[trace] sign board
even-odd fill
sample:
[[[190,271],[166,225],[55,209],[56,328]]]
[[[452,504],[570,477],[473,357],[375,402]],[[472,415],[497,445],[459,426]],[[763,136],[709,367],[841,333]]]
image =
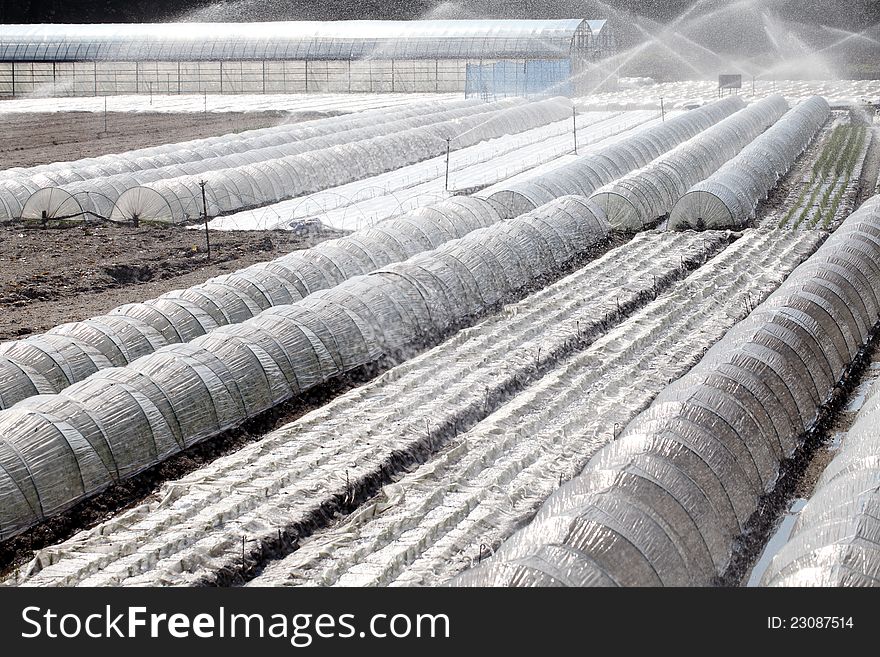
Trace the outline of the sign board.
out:
[[[742,75],[736,74],[723,74],[719,76],[719,89],[742,89]]]

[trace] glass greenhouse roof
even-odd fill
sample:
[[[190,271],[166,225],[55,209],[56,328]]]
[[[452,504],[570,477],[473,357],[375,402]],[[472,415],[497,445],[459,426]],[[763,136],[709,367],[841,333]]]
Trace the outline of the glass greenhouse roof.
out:
[[[302,60],[399,59],[562,58],[571,56],[576,34],[595,34],[604,27],[605,21],[563,20],[461,20],[217,23],[0,25],[0,61],[134,61],[260,60],[267,59]]]

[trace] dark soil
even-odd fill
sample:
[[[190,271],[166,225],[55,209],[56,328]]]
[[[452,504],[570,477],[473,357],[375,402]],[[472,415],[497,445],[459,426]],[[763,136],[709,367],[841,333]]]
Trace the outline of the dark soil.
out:
[[[324,114],[272,112],[224,113],[108,113],[106,131],[103,113],[83,112],[36,113],[0,113],[0,169],[23,167],[121,152],[144,147],[236,132],[315,118]]]
[[[289,231],[211,231],[211,259],[207,260],[205,231],[180,227],[143,226],[138,228],[104,224],[66,228],[42,228],[35,226],[7,225],[0,228],[0,340],[8,340],[44,331],[62,323],[86,319],[106,312],[122,304],[150,299],[170,290],[192,286],[218,274],[231,272],[254,263],[269,260],[294,250],[309,247],[327,238],[338,237],[341,233],[323,230],[304,235]]]

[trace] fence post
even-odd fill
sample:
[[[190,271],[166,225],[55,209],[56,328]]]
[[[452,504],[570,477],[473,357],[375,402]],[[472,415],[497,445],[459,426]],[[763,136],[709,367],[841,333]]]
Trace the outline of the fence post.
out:
[[[451,138],[447,136],[446,139],[446,161],[445,184],[445,190],[448,191],[449,189],[449,172],[450,150],[450,144]]]
[[[201,190],[201,195],[205,228],[207,259],[210,260],[211,254],[209,233],[207,208],[206,203],[205,181],[201,180],[199,183]]]

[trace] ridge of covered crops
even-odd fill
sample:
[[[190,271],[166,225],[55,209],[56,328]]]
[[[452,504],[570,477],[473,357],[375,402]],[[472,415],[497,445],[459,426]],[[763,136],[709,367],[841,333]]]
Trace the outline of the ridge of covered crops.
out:
[[[178,223],[200,216],[203,210],[200,183],[205,182],[205,205],[209,217],[273,203],[330,188],[396,169],[444,154],[451,145],[462,148],[505,135],[518,133],[571,116],[571,103],[567,100],[554,98],[511,106],[500,105],[489,111],[466,111],[460,116],[374,136],[368,134],[327,147],[307,152],[276,156],[251,164],[226,167],[192,175],[183,175],[130,186],[118,196],[110,216],[112,220],[129,221],[135,218]]]
[[[321,289],[327,289],[353,277],[408,258],[500,221],[503,217],[496,204],[480,199],[457,197],[385,221],[374,227],[213,278],[190,288],[168,292],[155,299],[123,305],[104,315],[55,327],[45,333],[0,344],[0,410],[33,395],[56,393],[100,370],[125,365],[166,345],[187,342],[223,326],[242,322],[271,307],[293,303]]]
[[[495,186],[478,193],[478,196],[491,198],[520,213],[529,211],[554,199],[566,195],[591,196],[596,190],[618,178],[647,165],[651,161],[706,129],[745,107],[745,103],[737,96],[731,96],[669,119],[648,130],[644,130],[552,170],[513,182]]]
[[[603,208],[610,223],[614,228],[624,230],[639,230],[647,224],[669,213],[681,197],[693,186],[715,172],[787,112],[788,105],[782,96],[774,95],[753,103],[719,122],[641,168],[597,190],[590,198]]]
[[[793,455],[873,330],[880,314],[880,219],[876,203],[869,203],[856,212],[760,306],[716,343],[690,372],[664,390],[645,411],[634,419],[619,438],[599,451],[580,474],[550,495],[532,522],[505,542],[493,557],[453,580],[454,586],[624,585],[709,585],[727,569],[737,540],[758,507],[760,497],[774,488],[782,460]]]
[[[465,100],[441,104],[433,103],[415,103],[392,108],[354,113],[313,120],[154,146],[100,156],[28,167],[17,167],[0,171],[0,213],[0,219],[17,218],[30,198],[41,190],[64,187],[74,193],[80,189],[90,190],[93,204],[100,204],[98,193],[107,195],[111,206],[120,192],[137,183],[133,182],[166,171],[166,175],[178,175],[201,163],[246,157],[248,152],[281,147],[293,148],[296,153],[343,143],[354,134],[387,134],[387,126],[418,125],[433,121],[438,114],[449,113],[456,116],[470,112],[490,111],[491,105]],[[89,183],[94,186],[73,187],[78,183]],[[497,107],[512,106],[508,103]]]
[[[877,586],[880,581],[880,466],[880,387],[875,385],[849,432],[844,437],[840,450],[823,472],[813,494],[802,509],[787,541],[774,556],[760,583],[764,586]]]
[[[762,135],[758,137],[709,177],[693,186],[676,203],[670,214],[669,227],[675,229],[700,228],[741,228],[754,216],[757,205],[791,168],[796,160],[807,148],[830,114],[830,108],[826,100],[819,96],[813,96],[795,106]]]
[[[880,581],[880,429],[880,386],[875,382],[853,425],[844,437],[839,450],[820,476],[814,492],[801,511],[788,539],[771,561],[762,579],[763,586],[877,586]],[[873,217],[874,222],[880,224],[880,197],[875,197],[861,207],[860,214]]]
[[[103,370],[57,394],[33,396],[0,414],[0,540],[6,539],[100,491],[115,482],[134,475],[197,442],[216,435],[334,377],[386,359],[405,358],[410,351],[435,342],[445,333],[561,272],[607,240],[610,229],[600,209],[586,199],[569,196],[525,215],[471,232],[466,237],[363,276],[358,276],[290,305],[274,307],[241,324],[222,327],[189,343],[166,346],[124,367]]]
[[[446,241],[464,236],[467,232],[528,210],[516,194],[491,194],[491,199],[458,197],[385,221],[377,227],[222,276],[183,291],[174,291],[150,301],[122,306],[102,316],[57,327],[44,334],[0,344],[0,408],[8,408],[31,395],[56,393],[106,367],[124,365],[167,344],[187,342],[220,326],[241,322],[270,307],[293,302],[321,289],[329,288],[349,278],[439,246]],[[614,170],[622,174],[645,164],[659,147],[672,147],[736,111],[743,101],[731,97],[642,131],[600,151],[579,157],[584,167],[603,167],[614,149],[630,153]]]

